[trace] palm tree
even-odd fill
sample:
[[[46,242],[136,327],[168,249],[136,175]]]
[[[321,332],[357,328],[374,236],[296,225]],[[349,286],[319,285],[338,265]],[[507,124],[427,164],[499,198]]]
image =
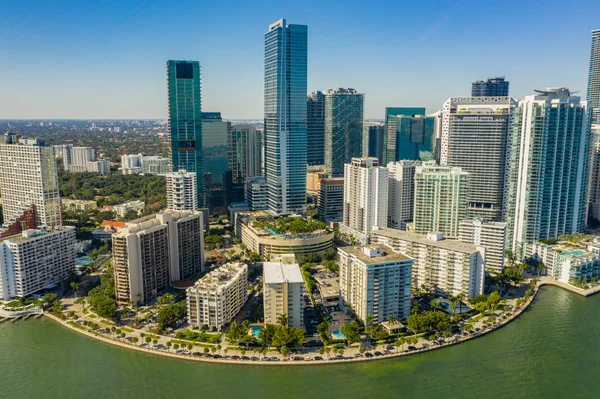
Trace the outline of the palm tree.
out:
[[[394,316],[389,316],[388,321],[390,325],[392,325],[396,324],[397,320],[398,319]]]
[[[139,340],[139,339],[138,337],[134,337],[133,336],[132,341],[137,347],[137,344]]]
[[[374,322],[374,317],[372,314],[368,313],[366,319],[365,318],[366,324],[367,329],[368,327],[368,333],[369,337],[371,337],[372,331],[372,326]]]
[[[331,351],[331,348],[330,347],[326,347],[325,350],[326,355],[327,353],[327,358],[329,361],[329,355]]]
[[[289,322],[289,319],[287,314],[283,314],[279,316],[277,320],[278,324],[282,327],[287,327]]]
[[[222,348],[222,347],[219,343],[217,346],[218,347],[216,347],[219,353],[220,356],[220,352]]]

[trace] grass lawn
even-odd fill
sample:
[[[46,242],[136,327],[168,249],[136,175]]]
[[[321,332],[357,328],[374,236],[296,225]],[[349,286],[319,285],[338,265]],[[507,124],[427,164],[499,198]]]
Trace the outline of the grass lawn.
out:
[[[134,332],[134,330],[130,328],[125,327],[121,327],[121,329],[123,332],[132,333]]]
[[[100,322],[106,325],[111,326],[114,324],[106,320],[102,319],[101,321],[100,319]]]
[[[73,321],[68,321],[68,324],[81,330],[86,331],[86,328],[80,325]]]
[[[92,319],[96,319],[98,316],[93,314],[89,314],[86,316]]]

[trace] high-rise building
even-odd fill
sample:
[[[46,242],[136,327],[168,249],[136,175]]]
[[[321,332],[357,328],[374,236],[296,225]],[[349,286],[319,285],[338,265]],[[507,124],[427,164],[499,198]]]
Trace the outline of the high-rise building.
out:
[[[22,231],[21,224],[25,223],[28,228],[44,227],[55,228],[62,225],[57,166],[52,147],[46,146],[44,140],[18,138],[13,135],[0,136],[0,193],[2,197],[2,208],[4,225],[8,227],[8,233],[16,234]]]
[[[600,29],[592,31],[592,38],[588,82],[587,95],[586,99],[591,110],[591,124],[600,124]]]
[[[137,174],[141,173],[142,169],[142,162],[143,154],[126,154],[121,156],[121,170],[124,175]]]
[[[26,230],[19,234],[4,238],[0,240],[0,299],[7,300],[16,297],[25,297],[46,288],[58,285],[61,280],[68,278],[71,273],[75,271],[75,228],[70,226],[51,229]]]
[[[145,217],[128,222],[112,234],[112,247],[116,294],[117,302],[121,304],[136,303],[146,303],[171,287],[172,282],[196,277],[203,271],[204,261],[203,216],[200,211],[167,211],[158,214]]]
[[[56,145],[52,146],[53,150],[56,160],[62,159],[64,169],[67,170],[68,166],[72,163],[72,152],[73,144],[64,144],[62,145]]]
[[[469,298],[483,293],[486,264],[486,247],[466,243],[457,240],[445,239],[443,235],[436,233],[421,234],[386,228],[382,229],[374,229],[371,235],[372,245],[385,245],[397,252],[404,254],[413,259],[412,272],[412,282],[413,286],[444,296],[451,295],[455,296],[461,294]]]
[[[202,140],[204,169],[205,189],[207,190],[213,187],[223,188],[223,176],[229,168],[228,151],[228,141],[231,136],[232,127],[230,122],[223,121],[220,112],[202,112]]]
[[[331,222],[341,222],[343,219],[343,212],[344,178],[321,178],[319,184],[319,188],[317,200],[318,214],[322,221]]]
[[[434,118],[425,116],[425,108],[391,108],[387,107],[385,116],[384,157],[384,164],[401,160],[416,160],[427,161],[433,159],[433,148]]]
[[[320,91],[316,91],[308,95],[307,102],[307,161],[309,165],[323,165],[325,161],[325,94]]]
[[[345,165],[344,183],[343,226],[348,232],[357,238],[359,242],[364,243],[368,242],[368,236],[373,226],[386,226],[388,209],[388,170],[384,167],[380,167],[377,158],[353,158],[351,163]]]
[[[584,231],[587,214],[588,161],[589,157],[590,133],[587,102],[582,102],[579,97],[573,96],[567,88],[550,88],[546,90],[536,90],[537,95],[526,96],[515,110],[508,175],[507,204],[504,211],[504,216],[507,223],[507,249],[520,250],[523,244],[542,239],[555,238],[560,235]]]
[[[345,247],[338,250],[340,269],[340,295],[344,306],[351,306],[358,317],[366,323],[367,315],[372,315],[375,323],[381,323],[393,317],[400,321],[409,317],[410,313],[410,296],[412,259],[404,254],[396,252],[384,245],[379,246]]]
[[[194,172],[200,177],[204,176],[203,150],[201,99],[200,66],[198,61],[184,61],[168,60],[167,65],[168,100],[169,106],[169,124],[171,140],[172,162],[172,171],[184,169],[190,172]],[[197,192],[198,208],[202,208],[204,204],[204,179],[197,178]]]
[[[304,282],[300,268],[293,254],[282,254],[284,255],[274,256],[271,262],[263,262],[263,290],[264,324],[277,324],[281,315],[286,315],[288,319],[288,325],[297,328],[304,328]]]
[[[245,179],[251,177],[258,177],[262,176],[263,139],[261,131],[250,125],[232,125],[229,146],[229,164],[232,171],[233,184],[244,184]]]
[[[176,172],[173,172],[166,175],[167,210],[193,210],[197,209],[197,190],[196,173],[181,169]]]
[[[284,18],[268,26],[269,30],[265,35],[265,92],[264,96],[265,144],[265,170],[269,195],[269,210],[275,214],[306,213],[307,129],[307,25],[288,24]]]
[[[245,200],[249,207],[251,211],[268,210],[268,188],[267,183],[265,178],[261,177],[254,177],[250,178],[247,178],[245,182]]]
[[[590,202],[589,204],[590,208],[589,213],[591,217],[597,221],[600,221],[600,124],[594,124],[591,129],[591,139],[590,143],[591,147],[590,172],[589,181],[589,189],[588,187]]]
[[[472,83],[472,91],[471,96],[474,97],[490,96],[492,97],[505,96],[509,96],[509,82],[505,80],[505,77],[491,77],[485,81],[481,80]]]
[[[192,286],[187,289],[188,322],[191,327],[201,329],[206,325],[212,330],[221,330],[224,325],[232,321],[248,299],[248,266],[243,263],[227,263],[205,275]]]
[[[68,170],[70,172],[88,172],[88,163],[95,161],[95,152],[93,148],[89,147],[72,147],[71,162],[69,165],[65,165],[65,170]]]
[[[339,177],[343,176],[344,170],[344,164],[350,163],[353,158],[362,156],[363,114],[364,94],[359,93],[354,89],[340,88],[328,91],[325,97],[325,150],[324,154],[326,171],[329,177]]]
[[[414,206],[414,196],[415,188],[414,179],[417,166],[421,166],[422,162],[413,160],[403,160],[401,161],[389,163],[387,166],[389,176],[388,193],[388,212],[387,227],[404,230],[407,230],[407,224],[413,222]]]
[[[464,220],[459,223],[459,240],[463,242],[474,244],[478,246],[482,246],[486,248],[486,272],[502,273],[504,266],[504,258],[506,246],[506,223],[496,222],[485,222],[481,219],[475,219],[471,220]]]
[[[363,146],[363,157],[374,157],[378,159],[381,165],[383,164],[384,152],[384,145],[385,125],[369,125],[364,127],[364,132],[365,138],[363,138],[363,142],[367,142]]]
[[[141,172],[146,175],[165,175],[172,171],[171,159],[159,156],[143,156],[141,162],[142,168]]]
[[[511,97],[501,97],[484,96],[480,97],[450,98],[444,104],[442,115],[442,144],[441,165],[460,167],[469,174],[468,213],[469,218],[480,217],[487,221],[500,221],[502,217],[502,207],[504,202],[507,150],[512,131],[512,122],[513,112],[517,103]]]
[[[443,166],[437,166],[434,161],[430,161],[416,167],[415,176],[414,213],[414,231],[419,234],[426,234],[430,232],[441,233],[451,238],[458,238],[459,222],[467,217],[468,173],[459,168]]]

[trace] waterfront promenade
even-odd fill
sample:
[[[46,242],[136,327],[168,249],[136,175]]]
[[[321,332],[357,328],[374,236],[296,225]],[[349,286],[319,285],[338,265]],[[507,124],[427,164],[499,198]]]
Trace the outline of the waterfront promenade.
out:
[[[543,276],[538,281],[538,286],[547,285],[552,285],[557,286],[569,291],[585,297],[595,294],[600,292],[600,285],[586,289],[584,289],[556,280],[551,277]]]
[[[371,357],[359,356],[359,346],[344,347],[344,359],[331,359],[327,356],[319,355],[317,351],[305,348],[299,353],[305,360],[296,360],[292,361],[280,355],[275,349],[271,350],[264,356],[278,359],[278,361],[256,361],[231,359],[232,356],[242,356],[242,350],[227,348],[227,358],[214,358],[189,354],[178,353],[172,350],[166,350],[154,349],[148,345],[132,343],[132,337],[137,337],[141,340],[142,331],[136,330],[127,333],[125,338],[114,338],[111,333],[106,333],[99,330],[94,330],[76,323],[72,320],[64,320],[46,312],[47,317],[74,331],[104,342],[124,348],[157,355],[193,361],[249,365],[265,365],[269,366],[286,365],[316,365],[370,361],[400,357],[443,348],[477,338],[503,327],[523,313],[534,299],[538,292],[540,285],[538,285],[531,296],[527,298],[520,308],[509,311],[504,319],[497,317],[497,323],[491,326],[485,323],[485,315],[473,324],[474,332],[462,335],[458,338],[447,339],[440,343],[433,343],[421,335],[413,350],[393,350],[389,353]],[[188,342],[171,337],[155,335],[159,344],[164,345],[169,341]],[[192,351],[217,346],[204,343],[196,343],[189,341],[195,347]],[[99,320],[88,318],[82,314],[78,315],[87,321]],[[324,360],[312,360],[317,356],[321,356]],[[379,347],[384,348],[388,344],[378,343]],[[518,298],[509,299],[513,304]],[[219,350],[220,354],[225,350]]]

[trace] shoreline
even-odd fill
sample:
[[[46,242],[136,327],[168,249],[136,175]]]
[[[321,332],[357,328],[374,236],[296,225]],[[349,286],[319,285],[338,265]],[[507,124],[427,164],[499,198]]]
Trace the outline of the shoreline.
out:
[[[440,349],[460,344],[473,339],[479,338],[505,326],[520,316],[531,304],[537,295],[542,285],[546,285],[539,282],[533,294],[526,303],[503,322],[493,326],[486,330],[470,335],[459,340],[412,351],[393,353],[387,355],[368,357],[361,356],[361,357],[339,360],[329,360],[325,358],[323,360],[299,361],[286,360],[274,361],[251,361],[247,360],[215,359],[198,356],[178,354],[144,347],[105,337],[98,333],[91,332],[86,329],[77,328],[65,321],[49,313],[44,313],[44,316],[71,330],[100,341],[126,349],[139,351],[148,354],[161,356],[190,361],[207,363],[228,364],[251,366],[290,366],[325,365],[355,363],[362,362],[383,360],[415,355],[421,353]]]

